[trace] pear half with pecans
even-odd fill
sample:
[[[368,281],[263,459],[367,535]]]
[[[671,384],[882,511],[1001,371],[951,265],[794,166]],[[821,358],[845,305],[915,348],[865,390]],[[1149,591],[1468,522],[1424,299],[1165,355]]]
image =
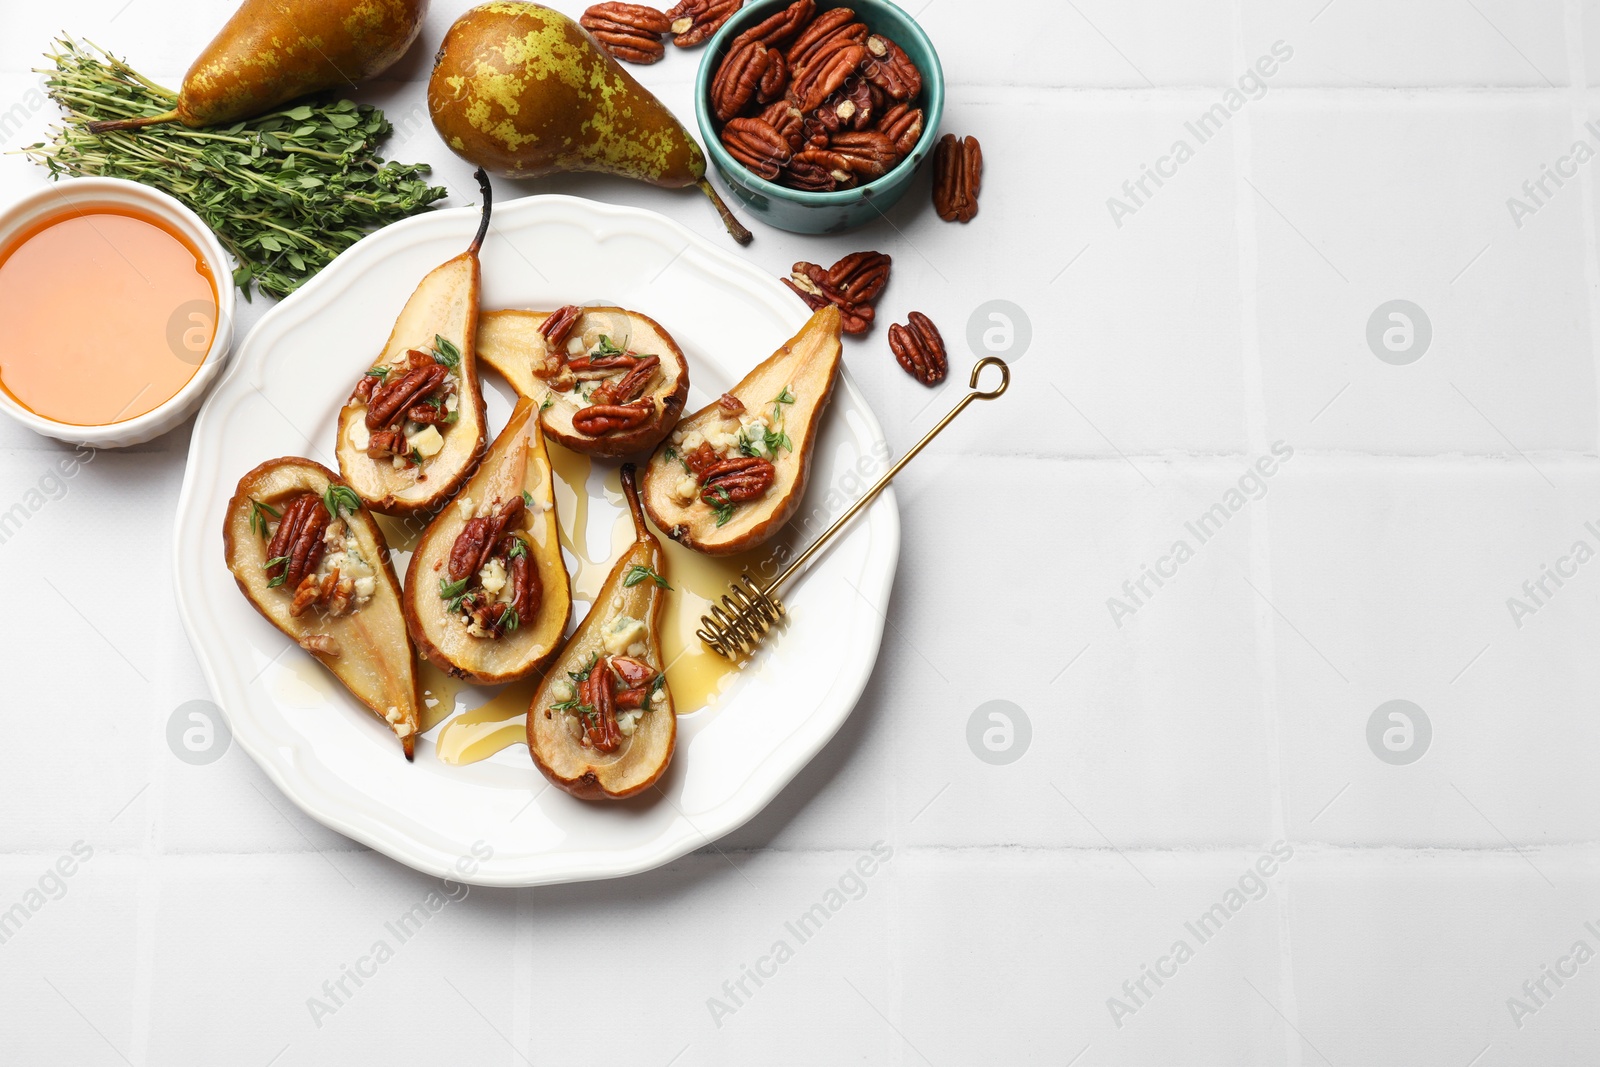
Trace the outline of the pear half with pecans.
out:
[[[477,342],[480,360],[501,374],[517,393],[539,404],[545,433],[571,450],[590,455],[621,457],[651,450],[672,430],[685,406],[689,385],[688,365],[677,343],[653,318],[621,308],[568,306],[553,312],[517,310],[486,311],[479,318]]]
[[[476,339],[481,283],[478,253],[490,222],[492,195],[487,177],[481,169],[475,174],[483,191],[479,227],[468,249],[427,274],[406,302],[379,357],[357,379],[355,388],[339,414],[336,453],[344,479],[370,509],[395,516],[438,509],[470,474],[486,443],[485,412],[476,363]]]
[[[676,715],[665,677],[659,624],[670,586],[662,547],[646,526],[632,464],[625,464],[620,473],[635,528],[635,540],[616,562],[588,614],[536,691],[527,718],[528,745],[536,766],[551,782],[581,800],[614,800],[636,795],[656,782],[665,770],[675,747]]]
[[[551,467],[534,403],[523,398],[464,489],[435,518],[420,537],[409,564],[403,601],[407,627],[418,649],[438,667],[453,676],[488,685],[518,680],[542,668],[559,649],[571,611],[570,585],[559,542]]]
[[[226,511],[223,531],[225,560],[245,596],[265,618],[325,666],[400,739],[407,760],[412,759],[421,721],[414,661],[401,606],[401,593],[384,536],[355,493],[326,468],[305,458],[287,457],[263,463],[242,477]]]
[[[735,554],[760,545],[775,536],[796,512],[804,493],[820,420],[835,385],[841,356],[839,308],[829,305],[815,312],[800,332],[714,403],[683,419],[651,457],[644,479],[644,502],[651,518],[666,535],[692,550],[715,556]]]

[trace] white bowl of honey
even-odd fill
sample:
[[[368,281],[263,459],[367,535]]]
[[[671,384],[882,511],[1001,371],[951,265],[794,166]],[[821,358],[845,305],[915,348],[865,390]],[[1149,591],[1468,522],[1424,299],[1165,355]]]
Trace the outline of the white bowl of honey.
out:
[[[0,212],[0,307],[5,309],[7,339],[0,347],[0,410],[36,432],[73,443],[111,449],[140,444],[174,428],[191,415],[220,373],[230,350],[235,295],[227,258],[217,238],[195,213],[167,194],[134,182],[108,178],[80,178],[53,183]]]

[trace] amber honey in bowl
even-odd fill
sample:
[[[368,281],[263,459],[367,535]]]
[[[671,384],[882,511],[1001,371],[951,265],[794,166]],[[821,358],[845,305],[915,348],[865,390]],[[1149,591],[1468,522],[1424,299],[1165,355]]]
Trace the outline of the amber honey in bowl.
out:
[[[158,217],[124,206],[74,208],[43,218],[18,234],[0,253],[0,307],[6,322],[4,342],[0,342],[0,387],[16,402],[45,419],[78,426],[103,426],[125,421],[153,410],[178,393],[203,364],[216,330],[218,299],[214,268],[187,238]]]

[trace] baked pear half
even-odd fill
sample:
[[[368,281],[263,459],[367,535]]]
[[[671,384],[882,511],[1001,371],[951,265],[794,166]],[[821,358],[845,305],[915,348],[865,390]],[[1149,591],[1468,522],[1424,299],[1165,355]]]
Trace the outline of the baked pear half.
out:
[[[391,728],[410,760],[422,722],[413,655],[401,606],[401,593],[383,534],[356,494],[325,467],[305,458],[285,457],[263,463],[243,476],[227,508],[223,533],[225,560],[247,600],[270,622],[331,671],[348,690]]]
[[[645,315],[619,308],[566,306],[553,312],[506,310],[484,312],[478,324],[478,353],[483,362],[500,373],[517,392],[539,404],[545,433],[569,449],[591,455],[621,457],[651,450],[674,428],[686,404],[689,385],[688,365],[678,345],[657,322]]]
[[[553,783],[581,800],[612,800],[634,796],[660,779],[676,747],[676,716],[666,679],[660,639],[660,621],[669,589],[663,549],[645,523],[632,463],[620,470],[635,529],[635,540],[616,562],[587,615],[537,690],[527,717],[528,745],[536,766]]]
[[[408,629],[419,651],[447,674],[482,684],[497,684],[523,678],[545,666],[558,651],[571,613],[570,585],[559,542],[551,466],[533,401],[522,399],[466,486],[430,523],[413,550],[402,601]]]
[[[378,359],[360,375],[339,416],[336,455],[345,481],[373,511],[399,516],[438,509],[469,475],[485,446],[486,420],[476,361],[476,337],[481,285],[478,253],[490,222],[492,194],[482,169],[476,173],[483,194],[479,228],[468,250],[429,272],[408,299]]]
[[[667,536],[692,550],[714,556],[736,554],[767,542],[790,520],[803,498],[820,418],[834,388],[841,357],[841,314],[831,304],[815,312],[800,332],[714,403],[683,419],[650,459],[644,479],[644,502],[651,519]]]

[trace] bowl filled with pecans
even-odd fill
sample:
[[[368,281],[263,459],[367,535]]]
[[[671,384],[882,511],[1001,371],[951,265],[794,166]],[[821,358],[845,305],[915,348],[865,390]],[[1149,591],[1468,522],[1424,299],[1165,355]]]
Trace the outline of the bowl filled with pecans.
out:
[[[849,6],[827,4],[825,0],[751,0],[719,29],[700,64],[695,100],[698,123],[709,154],[735,195],[764,222],[795,233],[843,232],[877,218],[905,193],[919,164],[932,152],[942,111],[944,89],[942,69],[931,42],[913,18],[889,0],[850,0]]]

